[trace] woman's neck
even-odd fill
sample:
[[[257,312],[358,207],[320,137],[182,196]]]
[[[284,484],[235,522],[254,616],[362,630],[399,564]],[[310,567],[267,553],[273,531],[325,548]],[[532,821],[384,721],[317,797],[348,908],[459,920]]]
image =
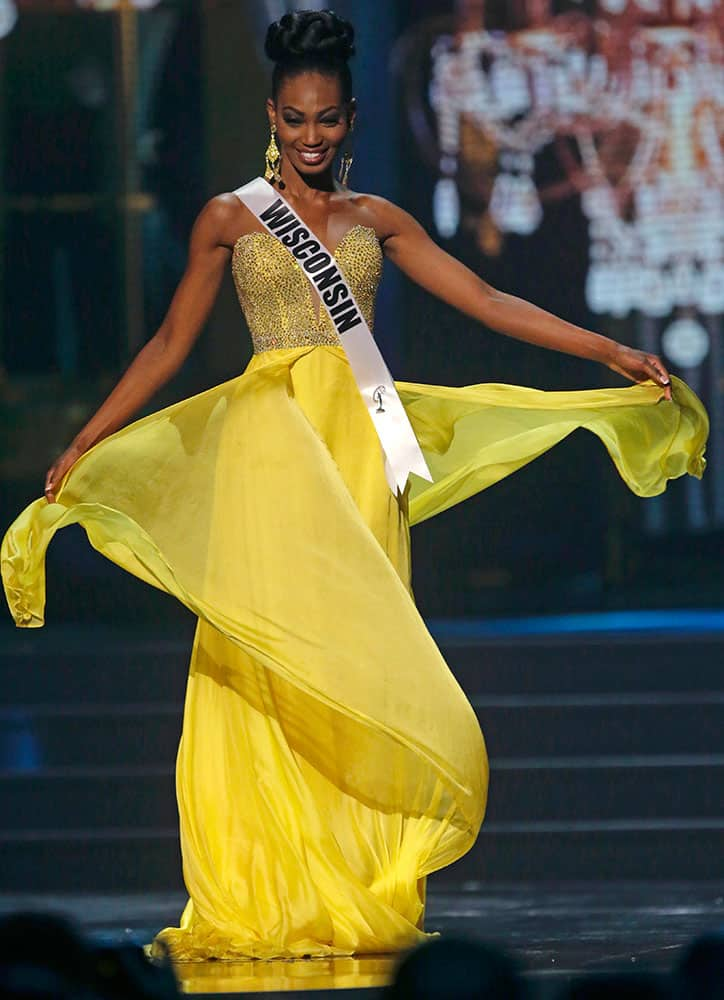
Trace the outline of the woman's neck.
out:
[[[318,175],[303,175],[287,160],[282,156],[280,163],[280,172],[285,185],[281,192],[285,197],[289,197],[293,200],[302,202],[325,201],[337,190],[331,167]]]

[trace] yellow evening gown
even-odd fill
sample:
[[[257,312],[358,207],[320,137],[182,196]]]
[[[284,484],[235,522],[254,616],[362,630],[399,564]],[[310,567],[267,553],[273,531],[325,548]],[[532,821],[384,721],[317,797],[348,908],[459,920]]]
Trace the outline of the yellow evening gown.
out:
[[[498,383],[455,387],[395,382],[435,481],[414,476],[396,498],[387,486],[380,444],[336,334],[291,251],[266,232],[254,232],[237,240],[231,262],[237,291],[255,346],[247,369],[229,381],[140,418],[97,443],[69,471],[53,505],[37,498],[9,526],[2,543],[2,577],[11,613],[19,627],[44,625],[46,547],[58,528],[78,521],[96,550],[142,580],[175,596],[197,616],[176,774],[184,878],[189,898],[179,923],[158,933],[177,959],[312,956],[401,951],[422,940],[426,876],[463,855],[475,842],[486,806],[488,770],[484,740],[474,712],[425,626],[411,594],[410,525],[430,518],[519,468],[581,426],[599,436],[628,486],[642,497],[659,493],[673,476],[703,474],[708,415],[685,382],[673,378],[673,402],[653,382],[610,389],[557,393]],[[334,253],[371,327],[383,253],[373,230],[357,224],[347,232]]]

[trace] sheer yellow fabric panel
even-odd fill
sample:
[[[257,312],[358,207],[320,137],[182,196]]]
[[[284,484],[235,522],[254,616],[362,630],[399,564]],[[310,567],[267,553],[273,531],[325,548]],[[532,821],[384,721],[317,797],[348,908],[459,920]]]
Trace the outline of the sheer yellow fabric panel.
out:
[[[709,430],[708,415],[699,397],[680,379],[672,375],[672,401],[663,399],[663,389],[651,381],[618,388],[571,391],[547,391],[521,386],[491,383],[461,387],[437,386],[400,381],[395,383],[433,476],[433,483],[413,475],[409,503],[410,524],[418,523],[446,509],[507,476],[540,455],[580,427],[600,438],[625,483],[635,494],[646,498],[664,492],[668,480],[688,474],[702,479],[706,464],[704,453]]]

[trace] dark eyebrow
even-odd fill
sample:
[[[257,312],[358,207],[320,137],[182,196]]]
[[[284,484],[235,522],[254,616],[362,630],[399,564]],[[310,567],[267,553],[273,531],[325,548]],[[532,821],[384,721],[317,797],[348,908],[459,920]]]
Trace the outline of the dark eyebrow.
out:
[[[303,116],[303,111],[298,109],[293,106],[285,105],[281,110],[289,110],[297,113]],[[338,110],[340,106],[336,105],[332,105],[325,108],[318,113],[321,115],[331,110]]]

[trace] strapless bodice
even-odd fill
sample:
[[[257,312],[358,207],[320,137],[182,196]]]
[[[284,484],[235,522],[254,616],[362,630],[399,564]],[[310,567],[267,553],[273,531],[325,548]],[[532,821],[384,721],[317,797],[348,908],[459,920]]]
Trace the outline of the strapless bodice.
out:
[[[255,354],[271,349],[318,344],[340,344],[340,339],[325,309],[320,303],[316,292],[291,250],[276,237],[265,231],[256,231],[241,235],[234,245],[231,264],[237,295],[251,335]],[[346,231],[333,253],[369,326],[373,330],[375,299],[382,271],[383,257],[378,238],[373,228],[357,224]]]

